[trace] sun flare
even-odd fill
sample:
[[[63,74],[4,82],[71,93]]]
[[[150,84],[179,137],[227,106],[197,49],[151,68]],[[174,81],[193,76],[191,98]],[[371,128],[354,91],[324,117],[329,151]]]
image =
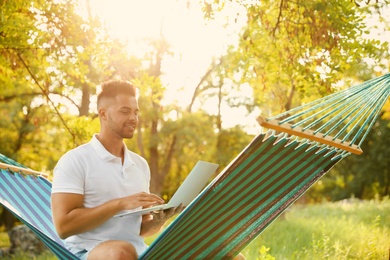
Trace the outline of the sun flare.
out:
[[[211,63],[213,58],[223,55],[229,45],[237,42],[240,29],[246,20],[237,20],[225,27],[226,21],[238,13],[237,6],[228,7],[211,21],[206,21],[200,5],[196,1],[158,0],[146,0],[142,1],[128,0],[95,0],[90,2],[93,13],[99,17],[111,36],[126,43],[129,54],[142,58],[148,47],[144,39],[157,39],[163,36],[171,46],[172,55],[164,58],[161,80],[166,87],[165,103],[170,104],[174,103],[182,107],[187,106],[190,102],[196,86],[201,78],[206,72]],[[228,112],[223,121],[227,128],[237,124],[237,118],[230,115],[242,114],[241,109],[238,114],[235,109]],[[203,104],[203,108],[212,114],[216,113],[215,102],[210,101]],[[243,96],[249,96],[253,93],[247,92]],[[230,110],[225,105],[224,110]],[[251,117],[249,121],[256,121]]]

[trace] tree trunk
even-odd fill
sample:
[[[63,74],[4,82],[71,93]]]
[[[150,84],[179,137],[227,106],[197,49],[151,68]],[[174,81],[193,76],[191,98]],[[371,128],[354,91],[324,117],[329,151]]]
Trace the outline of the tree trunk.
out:
[[[162,186],[162,181],[164,178],[164,176],[162,176],[162,172],[159,171],[159,163],[158,165],[159,158],[158,145],[158,141],[152,140],[151,145],[149,149],[150,155],[149,164],[151,172],[151,192],[155,193],[159,195],[161,194]],[[158,134],[157,127],[157,120],[153,120],[151,130],[151,135],[152,139],[156,138]]]
[[[81,105],[79,109],[79,116],[87,116],[89,112],[90,101],[90,97],[91,93],[90,86],[86,83],[85,82],[82,86],[82,96]]]
[[[156,110],[156,116],[154,116],[151,125],[151,139],[152,137],[151,143],[149,149],[150,158],[149,159],[149,164],[151,172],[151,186],[150,188],[151,192],[158,194],[156,195],[161,195],[163,181],[165,177],[159,169],[159,156],[158,147],[159,143],[158,136],[158,123],[160,119],[158,115],[157,111],[159,111],[159,104],[153,100],[152,107],[155,112]],[[164,50],[160,48],[158,48],[155,55],[155,64],[152,63],[150,66],[150,73],[155,79],[161,76],[161,62]],[[152,96],[155,96],[156,92],[152,91]]]

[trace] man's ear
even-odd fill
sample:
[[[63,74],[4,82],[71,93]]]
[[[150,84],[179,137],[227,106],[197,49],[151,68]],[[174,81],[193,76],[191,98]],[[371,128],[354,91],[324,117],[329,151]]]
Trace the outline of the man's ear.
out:
[[[103,108],[99,108],[98,110],[98,114],[101,119],[106,119],[107,117],[106,109],[102,107]]]

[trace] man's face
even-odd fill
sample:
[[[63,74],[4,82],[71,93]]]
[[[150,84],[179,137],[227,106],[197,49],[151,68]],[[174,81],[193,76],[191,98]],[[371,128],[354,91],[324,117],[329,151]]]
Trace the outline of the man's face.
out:
[[[111,134],[116,135],[120,138],[132,138],[134,134],[138,121],[138,115],[139,109],[137,100],[135,97],[128,95],[118,95],[106,108],[106,127],[110,130]]]

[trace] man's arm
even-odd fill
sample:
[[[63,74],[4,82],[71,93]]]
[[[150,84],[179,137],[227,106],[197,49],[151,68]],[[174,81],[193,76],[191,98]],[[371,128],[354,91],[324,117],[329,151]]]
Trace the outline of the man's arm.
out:
[[[113,200],[93,208],[86,208],[83,206],[84,196],[79,194],[67,193],[53,193],[51,198],[52,202],[52,212],[54,225],[60,238],[64,239],[70,236],[85,232],[93,229],[101,225],[120,211],[133,209],[139,207],[148,207],[157,204],[162,204],[164,201],[156,195],[142,192],[126,197]]]
[[[178,207],[165,210],[158,211],[152,214],[146,214],[142,216],[142,222],[140,234],[143,237],[147,237],[153,235],[161,230],[164,225],[167,221],[170,218],[174,215],[179,213],[184,210],[184,206],[182,205],[178,206]]]

